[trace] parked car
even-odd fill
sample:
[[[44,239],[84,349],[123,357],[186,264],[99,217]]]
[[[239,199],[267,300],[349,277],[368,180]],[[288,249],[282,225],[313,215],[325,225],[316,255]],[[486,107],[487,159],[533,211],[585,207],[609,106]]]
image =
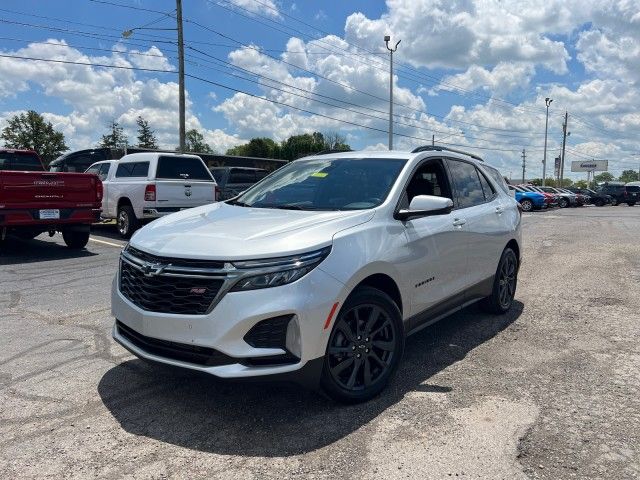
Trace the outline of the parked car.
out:
[[[640,201],[640,187],[636,186],[627,186],[620,182],[609,182],[602,185],[598,190],[599,193],[609,195],[613,198],[611,204],[615,206],[624,203],[628,204],[629,206],[633,206]]]
[[[521,253],[520,211],[499,173],[474,156],[430,145],[410,152],[367,151],[311,156],[291,162],[234,199],[169,215],[141,229],[124,249],[112,292],[113,338],[140,358],[204,372],[223,378],[266,378],[295,380],[319,388],[341,402],[367,401],[382,390],[403,357],[404,337],[473,302],[480,301],[492,312],[505,313],[513,304]]]
[[[556,207],[558,204],[558,197],[554,194],[548,193],[541,190],[537,187],[533,185],[519,185],[519,187],[525,190],[530,192],[542,194],[545,200],[546,208]]]
[[[569,187],[568,190],[578,194],[582,194],[588,196],[590,199],[590,203],[596,206],[602,206],[611,204],[612,200],[612,196],[597,192],[591,189],[585,189],[573,187]]]
[[[558,197],[558,204],[560,208],[566,208],[570,206],[577,206],[577,197],[572,193],[563,192],[556,188],[552,187],[544,186],[545,187],[538,187],[545,192],[550,193],[556,194]]]
[[[567,193],[566,194],[575,196],[576,200],[576,206],[580,207],[585,205],[585,204],[589,203],[589,197],[585,195],[578,193],[576,193],[566,188],[555,188],[558,190],[563,193]]]
[[[46,171],[40,158],[35,151],[28,150],[0,149],[0,242],[9,233],[24,239],[31,239],[44,232],[48,232],[52,235],[57,231],[61,232],[65,243],[71,248],[84,248],[89,240],[91,224],[99,219],[103,191],[101,182],[96,175],[84,174],[51,173]]]
[[[246,190],[254,184],[268,175],[268,171],[260,168],[238,167],[214,167],[210,169],[217,183],[219,191],[219,195],[218,200],[226,200],[234,197]]]
[[[140,225],[170,213],[215,202],[216,182],[200,157],[193,155],[165,153],[136,153],[127,155],[118,160],[112,160],[95,163],[86,172],[97,174],[104,184],[104,197],[102,205],[102,217],[106,219],[116,219],[119,233],[125,238],[129,238]]]
[[[537,209],[548,208],[543,194],[526,190],[520,186],[509,185],[509,189],[515,191],[515,198],[520,204],[523,211],[528,212]]]
[[[92,149],[88,149],[68,152],[60,156],[51,162],[49,166],[49,170],[55,172],[85,172],[89,166],[99,161],[113,159],[114,152],[109,148],[96,148]]]

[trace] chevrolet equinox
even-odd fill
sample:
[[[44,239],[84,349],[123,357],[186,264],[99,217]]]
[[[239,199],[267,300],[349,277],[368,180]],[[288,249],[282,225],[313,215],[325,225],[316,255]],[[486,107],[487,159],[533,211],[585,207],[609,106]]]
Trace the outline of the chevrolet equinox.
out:
[[[119,269],[112,288],[113,338],[137,357],[204,372],[223,378],[263,378],[294,381],[323,390],[329,396],[341,402],[362,402],[381,392],[402,360],[405,337],[479,300],[490,312],[501,314],[509,310],[513,303],[521,254],[521,212],[499,172],[474,155],[442,147],[425,146],[411,152],[367,151],[310,156],[291,162],[231,200],[182,211],[154,221],[137,232],[121,253]]]

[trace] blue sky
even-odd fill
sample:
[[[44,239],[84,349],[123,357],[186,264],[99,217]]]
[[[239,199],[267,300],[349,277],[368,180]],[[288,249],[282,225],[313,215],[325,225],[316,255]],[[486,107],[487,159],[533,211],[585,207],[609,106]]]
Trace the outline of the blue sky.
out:
[[[354,148],[385,148],[387,135],[388,59],[382,38],[386,33],[401,41],[396,57],[396,148],[408,148],[431,141],[431,137],[477,151],[513,177],[520,169],[520,150],[527,148],[529,161],[527,177],[540,176],[544,130],[544,97],[554,98],[549,119],[549,159],[559,154],[564,110],[570,111],[567,161],[591,158],[609,159],[614,173],[637,165],[639,116],[640,4],[638,0],[582,2],[572,0],[519,2],[512,0],[490,2],[421,0],[354,1],[184,0],[187,74],[230,87],[235,91],[188,77],[188,128],[199,128],[213,148],[221,152],[256,135],[282,140],[292,134],[315,130],[341,133]],[[64,133],[71,148],[94,146],[110,120],[121,122],[134,142],[135,118],[140,114],[149,120],[164,147],[177,144],[177,78],[173,30],[136,30],[128,40],[121,37],[123,30],[147,25],[151,28],[174,28],[174,0],[108,0],[131,8],[84,0],[47,1],[5,0],[0,7],[0,49],[2,55],[170,71],[166,73],[55,63],[0,57],[0,126],[11,115],[29,108],[41,112]]]

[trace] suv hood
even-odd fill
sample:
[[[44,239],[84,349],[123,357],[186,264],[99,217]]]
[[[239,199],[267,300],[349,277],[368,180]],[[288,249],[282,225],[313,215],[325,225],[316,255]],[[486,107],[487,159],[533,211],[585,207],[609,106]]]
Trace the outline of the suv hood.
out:
[[[137,232],[131,239],[131,246],[156,255],[169,257],[224,260],[236,260],[275,257],[293,255],[331,244],[333,236],[338,232],[369,221],[375,214],[374,210],[354,211],[331,211],[327,212],[284,210],[234,206],[222,202],[178,212],[154,221]]]

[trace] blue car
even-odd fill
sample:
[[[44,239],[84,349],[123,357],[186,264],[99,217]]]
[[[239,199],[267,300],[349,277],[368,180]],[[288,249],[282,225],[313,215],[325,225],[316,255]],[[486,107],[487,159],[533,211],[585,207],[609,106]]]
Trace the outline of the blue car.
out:
[[[544,195],[540,193],[527,191],[517,186],[509,185],[509,189],[515,191],[515,199],[519,202],[521,206],[523,211],[527,212],[531,211],[535,209],[539,209],[546,208],[547,206]]]

